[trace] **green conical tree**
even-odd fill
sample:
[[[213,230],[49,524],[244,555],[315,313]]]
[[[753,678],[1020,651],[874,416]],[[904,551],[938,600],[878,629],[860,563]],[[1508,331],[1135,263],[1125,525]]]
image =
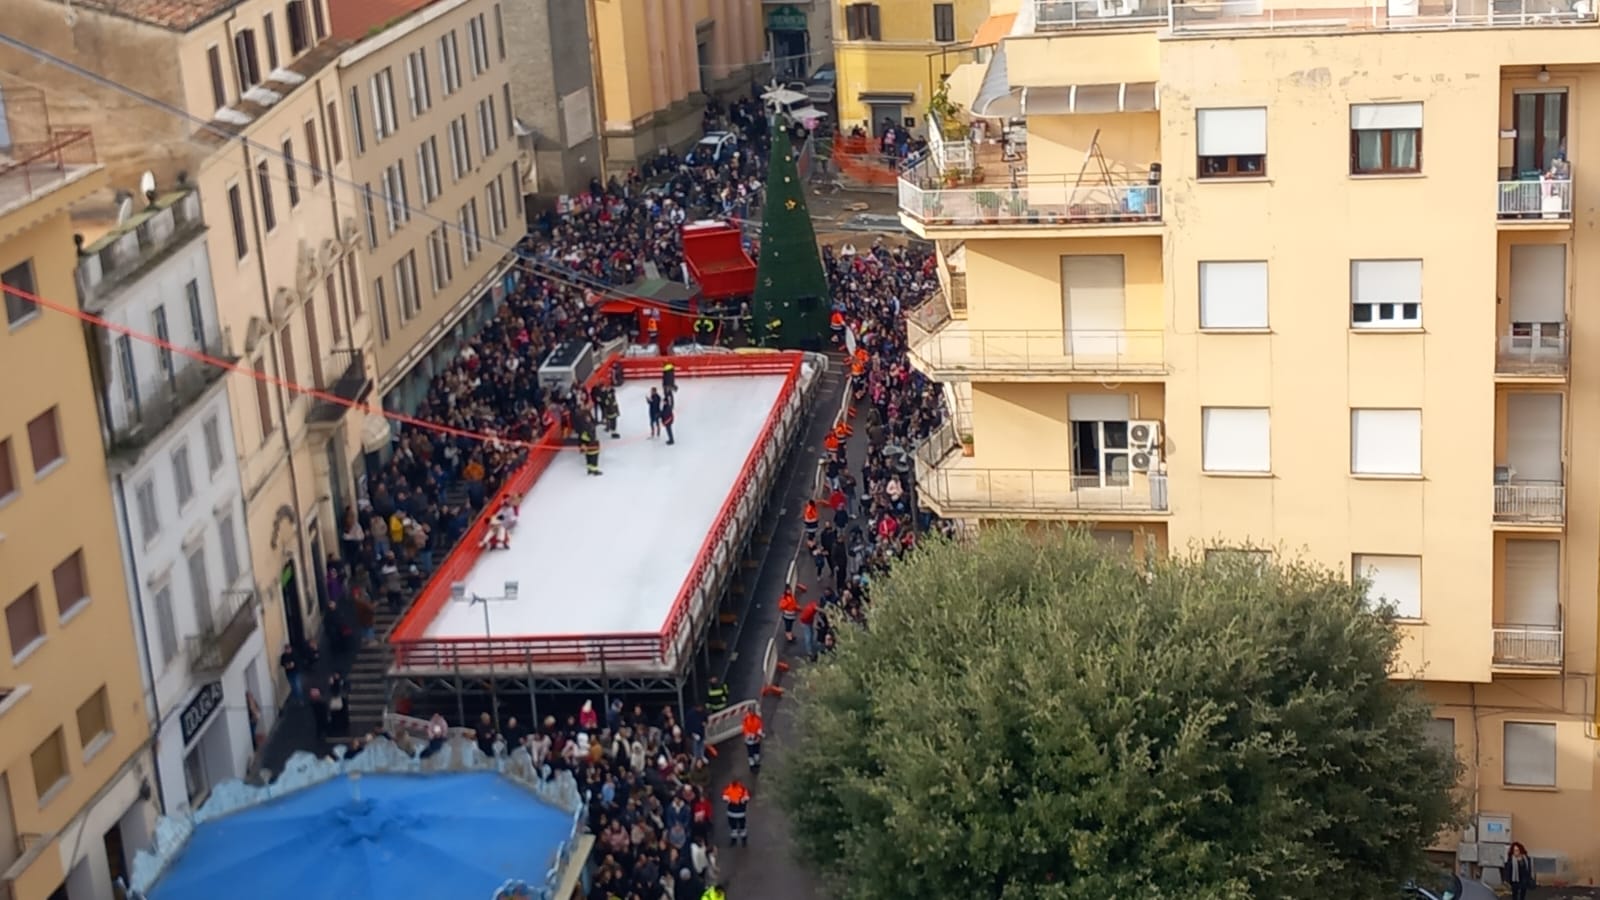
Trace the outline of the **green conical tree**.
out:
[[[768,339],[768,346],[821,350],[827,332],[830,309],[828,283],[818,249],[813,224],[806,205],[805,188],[795,163],[785,121],[781,118],[774,124],[762,225],[756,285],[752,310],[758,335],[774,321],[781,323],[774,338]]]

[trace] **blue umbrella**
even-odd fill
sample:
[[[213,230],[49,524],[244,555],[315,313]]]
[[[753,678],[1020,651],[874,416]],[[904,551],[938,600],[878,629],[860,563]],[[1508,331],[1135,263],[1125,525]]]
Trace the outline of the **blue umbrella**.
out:
[[[541,801],[531,791],[493,772],[471,772],[428,775],[368,774],[356,782],[341,777],[202,824],[148,893],[149,900],[211,900],[220,895],[235,900],[281,900],[298,897],[337,897],[343,900],[392,900],[397,897],[484,900],[512,879],[541,884],[554,858],[572,835],[572,815]]]

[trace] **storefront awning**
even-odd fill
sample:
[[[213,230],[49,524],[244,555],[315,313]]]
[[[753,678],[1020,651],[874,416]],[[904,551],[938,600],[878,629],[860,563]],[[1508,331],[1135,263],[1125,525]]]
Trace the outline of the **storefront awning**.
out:
[[[1012,118],[1033,115],[1060,115],[1147,112],[1159,109],[1158,85],[1154,82],[1131,82],[1013,88],[1009,83],[1004,46],[995,51],[976,97],[970,108],[974,115],[987,118]]]
[[[1013,27],[1017,16],[1013,14],[994,15],[985,20],[976,31],[971,42],[971,46],[980,47],[998,44],[1005,37],[1009,35]]]

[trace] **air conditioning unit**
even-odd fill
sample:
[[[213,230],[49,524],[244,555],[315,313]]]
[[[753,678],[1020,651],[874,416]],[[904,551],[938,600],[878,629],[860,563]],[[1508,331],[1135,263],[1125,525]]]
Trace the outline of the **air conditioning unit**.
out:
[[[1141,451],[1154,454],[1159,453],[1161,441],[1160,422],[1156,420],[1132,420],[1129,424],[1129,450],[1137,452]]]

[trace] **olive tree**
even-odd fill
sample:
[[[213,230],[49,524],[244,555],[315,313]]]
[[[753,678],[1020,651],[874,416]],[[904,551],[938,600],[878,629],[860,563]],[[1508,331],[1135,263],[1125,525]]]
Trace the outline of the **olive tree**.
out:
[[[874,583],[869,629],[845,629],[833,658],[804,672],[796,693],[798,739],[777,777],[800,852],[826,875],[837,896],[851,900],[1028,898],[1254,900],[1301,897],[1387,897],[1424,866],[1424,847],[1459,818],[1454,792],[1459,770],[1452,752],[1425,737],[1432,710],[1412,685],[1388,677],[1400,636],[1389,615],[1368,607],[1364,585],[1308,564],[1186,558],[1144,565],[1066,529],[1041,533],[987,528],[975,543],[924,546]]]

